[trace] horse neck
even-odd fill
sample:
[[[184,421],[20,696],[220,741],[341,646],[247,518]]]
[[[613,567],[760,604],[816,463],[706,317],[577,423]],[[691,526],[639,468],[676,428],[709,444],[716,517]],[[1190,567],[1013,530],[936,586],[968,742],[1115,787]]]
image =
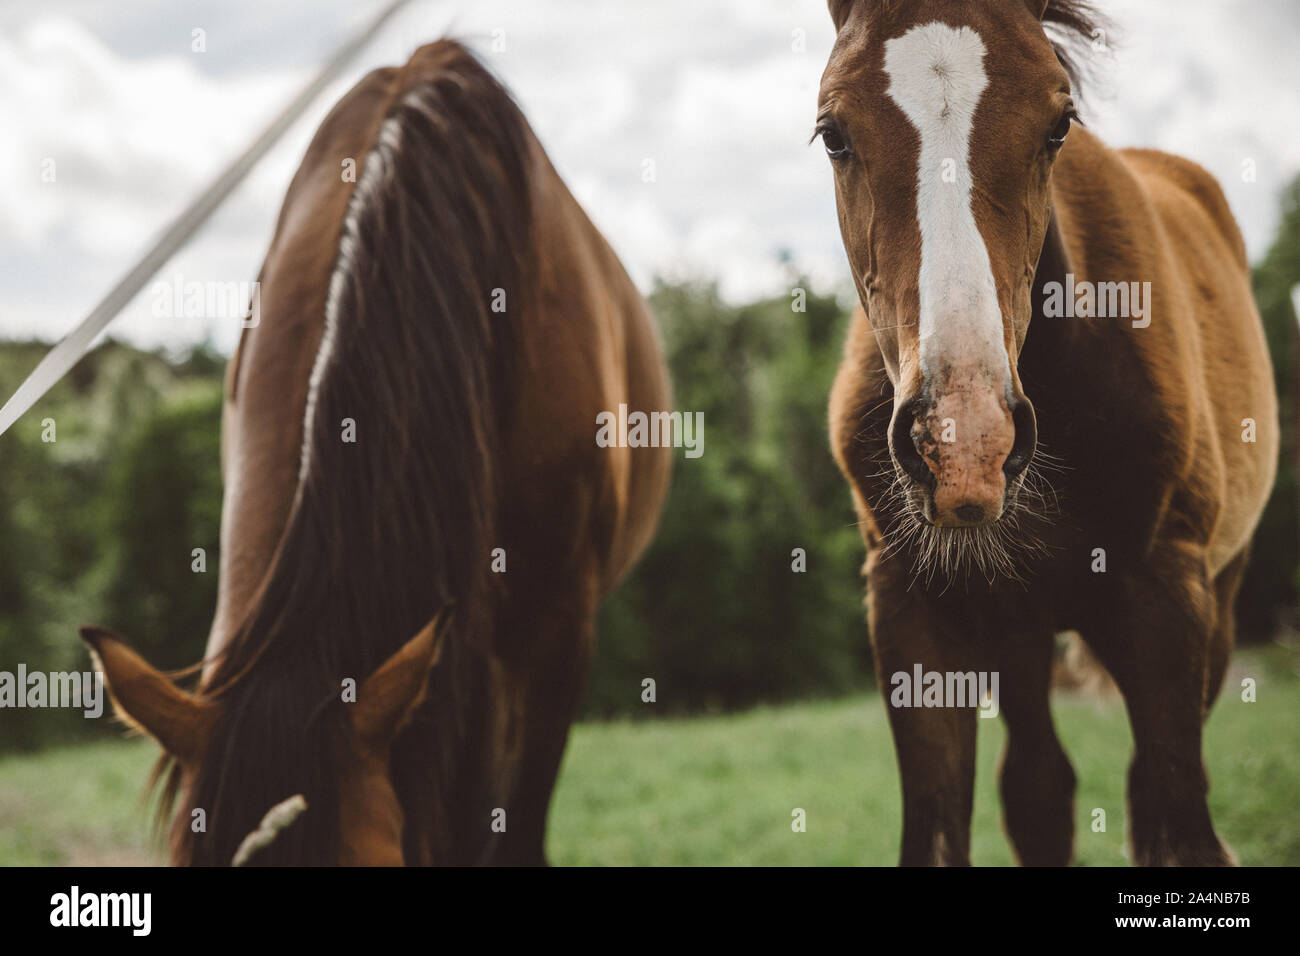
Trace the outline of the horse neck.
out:
[[[1048,283],[1061,283],[1068,299],[1070,276],[1075,284],[1111,281],[1129,281],[1156,276],[1161,266],[1152,238],[1160,233],[1132,170],[1119,154],[1084,132],[1073,156],[1059,166],[1053,183],[1050,221],[1034,280],[1030,329],[1017,363],[1024,387],[1038,414],[1040,442],[1045,450],[1066,461],[1078,481],[1081,471],[1100,460],[1096,450],[1114,445],[1116,422],[1134,422],[1134,401],[1152,385],[1146,355],[1150,332],[1135,332],[1126,319],[1045,316]]]
[[[1142,247],[1139,232],[1145,219],[1125,207],[1124,193],[1111,187],[1110,180],[1130,175],[1119,167],[1117,155],[1091,136],[1081,150],[1087,158],[1060,169],[1052,194],[1049,224],[1040,254],[1031,295],[1032,313],[1029,333],[1018,361],[1022,377],[1044,383],[1072,381],[1078,376],[1096,376],[1119,343],[1113,319],[1102,321],[1044,315],[1048,284],[1057,283],[1068,289],[1071,276],[1075,282],[1092,281],[1098,268],[1109,272],[1114,263],[1102,259],[1097,250]]]
[[[1131,341],[1123,326],[1112,319],[1090,320],[1045,317],[1041,314],[1045,303],[1044,286],[1050,282],[1064,282],[1072,275],[1076,282],[1132,281],[1153,276],[1161,270],[1157,239],[1163,232],[1132,164],[1086,129],[1074,131],[1053,175],[1050,222],[1035,278],[1030,339],[1037,338],[1051,350],[1036,349],[1033,361],[1045,363],[1044,372],[1052,373],[1092,367],[1094,373],[1110,366],[1097,367],[1095,363]]]
[[[1046,287],[1052,283],[1065,283],[1072,270],[1072,261],[1057,212],[1053,207],[1036,270],[1031,296],[1033,311],[1028,335],[1019,360],[1021,374],[1040,378],[1060,374],[1072,363],[1085,332],[1077,322],[1044,315],[1044,307],[1047,297]]]

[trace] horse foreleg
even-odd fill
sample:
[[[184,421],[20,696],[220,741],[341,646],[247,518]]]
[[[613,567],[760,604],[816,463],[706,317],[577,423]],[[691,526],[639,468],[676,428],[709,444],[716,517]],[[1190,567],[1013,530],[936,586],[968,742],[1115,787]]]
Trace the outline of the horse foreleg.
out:
[[[1134,861],[1140,865],[1223,865],[1235,862],[1214,831],[1207,803],[1208,783],[1202,759],[1202,733],[1211,660],[1210,650],[1218,619],[1216,596],[1207,574],[1204,551],[1192,545],[1165,544],[1157,548],[1147,571],[1121,584],[1121,596],[1110,617],[1108,633],[1095,641],[1084,633],[1114,677],[1125,699],[1136,745],[1128,780],[1129,830]]]
[[[1065,866],[1071,861],[1074,835],[1073,805],[1076,777],[1054,730],[1049,701],[1053,647],[1051,633],[1041,633],[1020,639],[1010,634],[1001,645],[999,706],[1008,732],[999,775],[1005,829],[1022,866]]]
[[[969,865],[970,828],[975,768],[976,712],[975,708],[895,706],[892,698],[902,685],[894,683],[894,675],[912,675],[918,663],[926,671],[965,671],[969,649],[962,638],[949,629],[912,594],[896,587],[886,597],[873,585],[870,600],[870,625],[878,680],[894,737],[902,784],[903,828],[900,865]]]
[[[539,653],[529,653],[509,663],[511,707],[513,718],[510,767],[505,831],[498,835],[485,862],[495,865],[547,865],[544,845],[548,811],[570,729],[580,706],[588,675],[594,643],[594,622],[589,618],[577,622],[567,614],[532,629],[529,647],[543,650]]]

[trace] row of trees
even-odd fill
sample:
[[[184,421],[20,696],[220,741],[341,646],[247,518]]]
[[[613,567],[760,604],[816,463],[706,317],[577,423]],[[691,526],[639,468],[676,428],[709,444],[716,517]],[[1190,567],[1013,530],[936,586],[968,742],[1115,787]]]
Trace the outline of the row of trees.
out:
[[[91,623],[117,626],[154,661],[167,668],[193,662],[201,651],[215,602],[220,501],[219,446],[222,359],[205,345],[180,362],[109,343],[98,348],[0,440],[0,670],[13,672],[21,661],[31,671],[87,670],[90,661],[77,636],[77,627]],[[28,748],[109,723],[83,720],[78,710],[0,710],[0,749]],[[49,346],[41,343],[12,343],[0,348],[0,391],[11,392]],[[213,558],[207,574],[192,573],[189,555],[198,546]]]

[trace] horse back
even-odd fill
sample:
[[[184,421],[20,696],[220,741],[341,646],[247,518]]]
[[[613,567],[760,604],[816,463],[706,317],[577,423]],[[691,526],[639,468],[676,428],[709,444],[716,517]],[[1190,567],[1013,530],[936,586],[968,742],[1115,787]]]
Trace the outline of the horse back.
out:
[[[1223,190],[1213,175],[1192,160],[1158,150],[1132,148],[1118,151],[1149,189],[1160,192],[1167,188],[1179,191],[1185,199],[1200,206],[1212,225],[1210,236],[1215,243],[1221,243],[1235,265],[1241,269],[1248,269],[1246,246]]]

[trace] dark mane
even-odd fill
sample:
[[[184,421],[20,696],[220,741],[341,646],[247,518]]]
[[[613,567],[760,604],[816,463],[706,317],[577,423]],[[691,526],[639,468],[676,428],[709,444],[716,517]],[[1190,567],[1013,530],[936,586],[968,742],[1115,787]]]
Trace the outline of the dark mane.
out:
[[[462,46],[444,40],[408,71],[359,174],[342,233],[306,419],[301,479],[288,524],[253,609],[218,661],[206,693],[223,701],[222,716],[192,790],[193,806],[206,810],[208,833],[192,833],[189,807],[180,808],[171,840],[177,863],[225,864],[270,806],[301,791],[310,809],[253,860],[257,864],[332,862],[339,846],[339,792],[352,731],[340,689],[344,677],[358,684],[450,601],[457,609],[425,705],[393,747],[393,780],[410,822],[428,817],[428,806],[439,808],[425,832],[408,825],[405,843],[407,862],[424,863],[473,855],[446,823],[450,801],[464,798],[470,749],[462,745],[482,716],[478,646],[487,639],[496,576],[489,573],[490,552],[499,542],[496,525],[497,447],[513,398],[502,391],[511,354],[510,315],[492,312],[493,289],[505,289],[511,313],[519,300],[530,226],[529,137],[525,121],[508,94]],[[179,790],[179,771],[172,767],[163,802]],[[355,422],[355,443],[342,441],[343,420]]]
[[[1059,60],[1069,75],[1075,98],[1081,97],[1090,73],[1089,65],[1095,33],[1100,30],[1105,38],[1110,36],[1109,22],[1095,7],[1093,0],[1049,0],[1043,19],[1045,29]]]

